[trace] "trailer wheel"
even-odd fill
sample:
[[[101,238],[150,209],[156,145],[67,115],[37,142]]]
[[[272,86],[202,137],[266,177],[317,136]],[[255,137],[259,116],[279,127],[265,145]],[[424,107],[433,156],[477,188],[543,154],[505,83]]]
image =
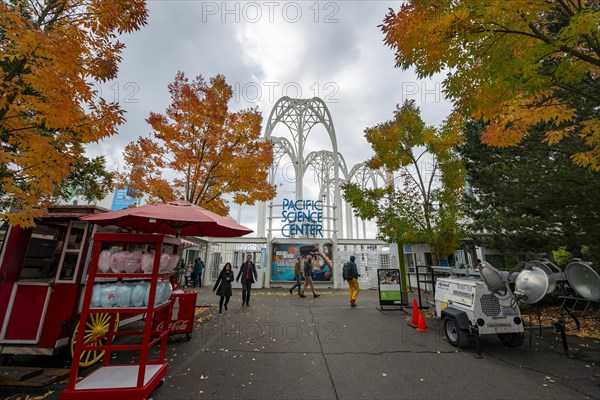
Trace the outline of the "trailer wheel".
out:
[[[444,330],[450,344],[455,347],[464,348],[468,347],[468,337],[466,332],[461,330],[455,318],[451,317],[446,317],[444,320]]]
[[[93,346],[101,346],[105,344],[107,338],[105,335],[109,328],[111,314],[107,313],[90,313],[88,316],[88,321],[86,324],[84,335],[84,343]],[[90,366],[101,360],[105,353],[105,350],[83,350],[80,357],[79,364],[82,367]],[[80,321],[78,321],[73,330],[70,346],[71,354],[71,358],[73,357]],[[119,316],[118,312],[115,316],[115,331],[117,330],[119,322]]]
[[[524,333],[499,333],[501,334],[496,334],[504,345],[510,348],[516,348],[522,345],[522,344],[524,340]]]

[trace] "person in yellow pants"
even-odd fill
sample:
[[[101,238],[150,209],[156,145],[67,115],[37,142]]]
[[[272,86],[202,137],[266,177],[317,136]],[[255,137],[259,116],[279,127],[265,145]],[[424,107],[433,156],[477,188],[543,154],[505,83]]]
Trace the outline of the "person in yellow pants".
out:
[[[350,260],[348,261],[344,267],[344,269],[348,268],[350,270],[348,278],[349,292],[350,304],[353,308],[357,306],[356,301],[358,297],[360,290],[358,281],[358,277],[360,277],[357,266],[355,262],[355,256],[350,256]]]

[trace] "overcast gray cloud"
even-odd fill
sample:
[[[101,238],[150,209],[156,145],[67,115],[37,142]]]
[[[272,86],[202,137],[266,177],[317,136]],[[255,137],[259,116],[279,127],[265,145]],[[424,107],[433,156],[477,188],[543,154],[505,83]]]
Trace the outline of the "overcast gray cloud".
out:
[[[326,101],[336,127],[339,149],[350,167],[367,159],[372,153],[364,137],[364,129],[391,118],[395,106],[408,98],[416,99],[426,123],[438,126],[448,114],[451,106],[441,95],[439,77],[419,82],[412,72],[394,68],[394,53],[383,44],[383,35],[378,27],[390,7],[397,9],[401,3],[390,1],[350,1],[346,2],[314,1],[282,2],[163,1],[149,0],[149,24],[140,31],[122,38],[126,45],[118,79],[102,86],[102,95],[108,100],[118,100],[126,111],[127,122],[121,126],[119,134],[89,148],[91,155],[105,154],[109,164],[122,169],[122,151],[126,144],[150,132],[145,120],[151,112],[163,112],[169,103],[168,85],[181,70],[190,78],[200,74],[207,78],[221,72],[234,89],[235,95],[231,105],[232,110],[256,106],[263,113],[264,125],[275,102],[282,96],[309,98],[317,95]],[[331,144],[323,129],[316,127],[309,137],[307,151],[324,149],[331,150]],[[242,222],[252,228],[256,226],[255,210],[249,209],[242,213]],[[281,188],[281,195],[292,196],[292,185]],[[277,129],[276,136],[286,136],[285,129]]]

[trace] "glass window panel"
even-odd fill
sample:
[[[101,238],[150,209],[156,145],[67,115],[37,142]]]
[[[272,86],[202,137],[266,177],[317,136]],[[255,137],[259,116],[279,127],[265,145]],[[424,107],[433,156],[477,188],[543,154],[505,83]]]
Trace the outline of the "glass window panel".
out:
[[[82,246],[85,233],[85,222],[77,221],[78,222],[73,222],[71,228],[68,240],[67,241],[67,250],[79,250]]]

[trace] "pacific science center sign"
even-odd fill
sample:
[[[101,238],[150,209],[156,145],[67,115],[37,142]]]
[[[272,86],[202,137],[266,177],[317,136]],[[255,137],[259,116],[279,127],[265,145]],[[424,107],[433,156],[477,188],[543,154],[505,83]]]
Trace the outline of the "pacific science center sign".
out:
[[[284,237],[305,236],[318,236],[323,237],[323,202],[320,200],[297,200],[283,199],[282,207],[281,220],[284,224],[280,231]]]

